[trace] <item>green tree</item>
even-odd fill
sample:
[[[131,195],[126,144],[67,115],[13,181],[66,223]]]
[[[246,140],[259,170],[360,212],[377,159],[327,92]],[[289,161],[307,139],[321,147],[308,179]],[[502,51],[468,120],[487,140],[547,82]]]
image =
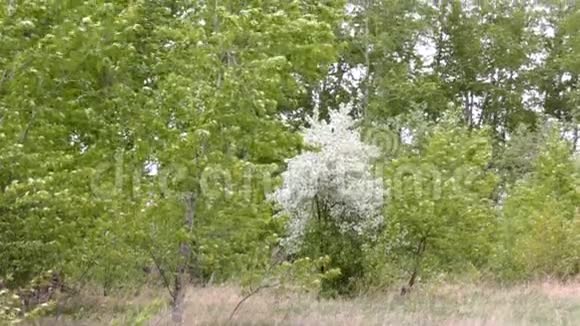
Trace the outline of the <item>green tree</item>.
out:
[[[506,273],[508,277],[516,278],[549,275],[565,277],[579,273],[580,259],[578,232],[580,224],[578,218],[578,204],[580,197],[578,186],[580,181],[578,169],[570,152],[570,144],[559,139],[557,132],[552,132],[551,137],[539,156],[533,163],[532,173],[526,178],[520,181],[510,190],[503,209],[501,237],[503,245],[499,247],[500,273]]]
[[[223,252],[226,257],[253,252],[271,241],[271,229],[276,229],[262,190],[247,183],[245,170],[255,169],[255,185],[272,175],[272,164],[278,164],[300,147],[300,140],[279,120],[280,108],[297,109],[296,100],[304,91],[302,82],[320,79],[337,54],[333,31],[342,19],[342,4],[311,1],[250,2],[222,1],[205,4],[186,1],[147,1],[64,3],[52,1],[22,1],[1,10],[0,113],[1,120],[0,222],[2,275],[13,275],[14,284],[22,283],[40,271],[55,267],[80,277],[88,267],[90,276],[101,280],[118,278],[112,271],[135,272],[153,256],[167,259],[164,267],[173,281],[177,267],[189,266],[197,253],[203,262],[215,255],[222,266],[212,268],[227,277],[235,272],[218,247],[207,251],[208,244],[232,242],[236,249]],[[247,185],[253,193],[212,199],[199,183],[208,169],[232,176],[230,186],[237,190]],[[184,202],[183,195],[195,197],[195,218],[184,226],[185,211],[193,211],[194,202]],[[187,258],[178,256],[179,245],[198,244]]]
[[[487,169],[491,158],[491,143],[488,131],[471,132],[465,127],[461,128],[452,126],[457,122],[449,121],[433,128],[419,145],[419,150],[410,150],[386,165],[385,176],[389,193],[385,211],[386,226],[382,236],[371,255],[387,264],[393,264],[408,275],[408,283],[405,291],[414,285],[421,275],[427,276],[434,272],[455,272],[468,267],[480,268],[486,265],[493,242],[496,226],[491,197],[497,182],[497,176]],[[381,268],[381,264],[374,262],[375,266]]]

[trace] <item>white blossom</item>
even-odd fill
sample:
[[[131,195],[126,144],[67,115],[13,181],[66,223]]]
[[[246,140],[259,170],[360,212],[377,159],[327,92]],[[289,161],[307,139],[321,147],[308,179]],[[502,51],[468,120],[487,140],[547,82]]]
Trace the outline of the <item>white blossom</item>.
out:
[[[360,235],[377,226],[382,222],[383,182],[372,174],[372,161],[378,157],[380,151],[376,147],[362,143],[359,132],[355,129],[356,122],[349,115],[350,108],[345,106],[330,112],[329,122],[319,120],[317,114],[307,120],[310,127],[302,130],[306,145],[314,146],[317,150],[305,152],[289,160],[287,170],[282,175],[284,184],[272,195],[272,199],[282,207],[282,214],[289,215],[289,235],[285,242],[290,251],[297,249],[308,221],[316,216],[316,202],[326,208],[328,219],[339,227],[342,232],[354,232]]]

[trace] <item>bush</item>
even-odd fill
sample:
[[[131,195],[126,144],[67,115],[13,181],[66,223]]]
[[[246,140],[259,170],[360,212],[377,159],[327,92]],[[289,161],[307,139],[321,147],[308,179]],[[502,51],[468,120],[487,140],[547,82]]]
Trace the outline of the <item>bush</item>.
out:
[[[518,182],[508,195],[502,213],[501,244],[498,248],[496,269],[499,274],[510,279],[518,279],[545,276],[568,277],[580,273],[580,217],[578,209],[580,194],[578,190],[579,170],[574,164],[569,145],[561,140],[554,134],[550,140],[544,147],[539,157],[533,164],[533,171],[528,177]]]

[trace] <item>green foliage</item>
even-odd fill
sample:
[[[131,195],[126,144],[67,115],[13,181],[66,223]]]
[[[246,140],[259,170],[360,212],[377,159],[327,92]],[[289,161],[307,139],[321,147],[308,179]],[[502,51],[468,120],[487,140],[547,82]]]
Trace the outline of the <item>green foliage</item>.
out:
[[[64,4],[53,1],[23,1],[9,9],[3,5],[0,18],[2,49],[0,64],[0,166],[0,232],[1,236],[0,275],[12,274],[14,287],[48,268],[63,270],[74,279],[91,278],[107,287],[140,278],[140,270],[159,258],[169,274],[177,264],[179,243],[190,242],[196,249],[190,263],[207,275],[217,271],[221,280],[236,274],[239,268],[258,268],[263,262],[245,262],[248,257],[265,254],[272,231],[276,229],[262,188],[252,186],[272,177],[271,163],[279,163],[300,147],[300,140],[276,117],[281,110],[297,109],[295,99],[302,96],[303,86],[299,81],[312,82],[320,78],[337,54],[332,31],[342,18],[341,2],[324,4],[310,1],[251,2],[241,6],[237,1],[220,2],[210,6],[184,1],[91,2]],[[194,232],[183,229],[184,208],[181,193],[195,193],[198,200]],[[219,170],[229,177],[221,188],[205,176]],[[147,172],[152,163],[158,171],[157,175]]]
[[[525,277],[546,275],[563,276],[571,276],[580,272],[579,232],[578,205],[580,198],[578,188],[580,172],[576,166],[570,152],[569,144],[558,139],[557,135],[553,134],[542,150],[540,155],[533,163],[533,171],[528,177],[520,181],[509,193],[504,206],[502,216],[504,228],[502,232],[503,246],[499,247],[502,260],[500,271],[507,273],[511,277]]]
[[[248,275],[242,280],[242,284],[248,291],[256,291],[260,288],[274,288],[279,290],[305,292],[319,292],[323,283],[327,280],[334,279],[340,275],[340,271],[336,268],[330,268],[331,260],[329,256],[324,256],[312,259],[309,257],[299,258],[292,261],[273,262],[264,269],[254,271],[253,275]]]
[[[0,322],[5,323],[11,323],[15,324],[21,321],[20,313],[21,311],[20,304],[20,300],[17,294],[7,289],[3,288],[4,289],[0,289]]]
[[[371,1],[345,7],[346,1],[283,0],[219,1],[82,1],[25,0],[4,2],[0,7],[0,278],[0,323],[44,313],[44,308],[23,314],[15,296],[50,269],[62,273],[73,288],[87,283],[101,286],[103,294],[139,285],[155,275],[170,288],[181,265],[198,282],[238,281],[245,285],[278,284],[282,287],[316,290],[327,296],[354,294],[371,286],[385,286],[413,276],[491,272],[500,279],[519,280],[550,275],[565,278],[580,274],[580,166],[574,160],[579,138],[580,13],[572,6],[549,5],[550,10],[530,10],[528,4],[497,0],[469,8],[457,0],[440,0],[438,8],[421,1]],[[322,215],[312,221],[299,253],[273,264],[272,253],[284,237],[284,221],[277,219],[267,196],[278,184],[287,159],[298,155],[305,147],[296,127],[306,127],[305,117],[317,108],[323,119],[342,104],[350,104],[352,116],[361,117],[365,142],[377,145],[386,153],[375,167],[387,190],[380,232],[359,236],[343,233]],[[156,308],[135,311],[133,318],[118,323],[142,324]],[[184,245],[192,249],[185,258],[179,251]],[[557,119],[553,132],[543,128]],[[194,196],[194,208],[184,198]]]
[[[18,324],[25,320],[33,320],[53,312],[56,305],[55,294],[59,290],[55,288],[55,284],[51,284],[53,274],[52,270],[41,274],[31,280],[26,285],[16,289],[5,288],[5,284],[9,284],[10,279],[6,280],[0,279],[0,324]]]
[[[491,156],[491,146],[487,131],[470,131],[462,127],[455,127],[444,123],[427,136],[417,152],[413,150],[392,161],[386,168],[385,176],[389,191],[389,197],[385,210],[386,226],[375,248],[369,252],[371,256],[371,268],[390,268],[372,261],[377,259],[412,274],[442,272],[459,271],[471,266],[484,267],[493,244],[493,238],[496,226],[491,197],[498,178],[487,169]],[[393,277],[386,274],[387,278]]]
[[[532,131],[527,128],[522,124],[511,134],[509,139],[498,154],[494,162],[503,179],[505,186],[509,186],[513,185],[518,181],[528,176],[533,170],[533,165],[540,153],[541,148],[545,145],[548,134],[544,129]]]
[[[325,297],[335,297],[339,295],[352,295],[356,294],[357,286],[357,282],[363,278],[365,269],[363,265],[363,246],[365,239],[355,235],[341,232],[336,225],[322,221],[314,221],[308,227],[301,250],[297,255],[301,257],[327,257],[328,261],[326,266],[321,266],[320,272],[327,275],[321,280],[320,289],[320,294]]]

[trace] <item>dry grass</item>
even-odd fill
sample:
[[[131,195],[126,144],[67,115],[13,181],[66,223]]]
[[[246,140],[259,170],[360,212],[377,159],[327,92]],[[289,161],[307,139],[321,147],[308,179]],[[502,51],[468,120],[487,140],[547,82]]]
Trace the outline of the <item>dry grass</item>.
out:
[[[187,296],[184,317],[184,325],[363,325],[532,325],[580,325],[580,281],[566,284],[549,281],[507,288],[502,288],[496,285],[472,284],[467,283],[439,284],[415,289],[410,295],[402,297],[395,291],[360,297],[355,299],[319,300],[312,296],[281,292],[274,290],[264,290],[248,299],[241,307],[232,320],[228,319],[230,314],[243,295],[239,288],[227,287],[191,288]],[[110,325],[113,320],[115,325],[136,325],[132,318],[123,319],[108,317],[106,311],[111,311],[111,306],[120,305],[123,300],[102,301],[96,298],[94,304],[98,304],[100,313],[99,317],[83,321],[68,321],[61,319],[57,322],[46,319],[36,325]],[[142,325],[160,326],[173,325],[170,320],[170,311],[165,309],[154,318],[142,323]],[[133,305],[143,305],[145,299],[153,297],[150,292],[133,299]]]
[[[103,296],[102,291],[97,288],[86,287],[81,293],[74,296],[68,296],[62,295],[58,300],[58,304],[54,312],[60,317],[48,317],[37,320],[25,322],[25,325],[52,326],[70,325],[79,326],[116,325],[122,326],[135,324],[135,320],[141,315],[149,316],[161,310],[166,304],[167,300],[165,292],[161,289],[144,287],[138,291],[131,291],[125,290],[121,292],[112,293],[107,296]]]
[[[555,282],[545,282],[510,288],[464,284],[442,285],[418,289],[409,296],[403,298],[396,292],[348,300],[321,300],[305,295],[275,293],[275,291],[264,291],[252,297],[244,304],[230,322],[228,316],[237,303],[243,297],[238,289],[229,287],[202,288],[192,289],[187,298],[187,309],[185,313],[185,325],[350,325],[527,325],[580,325],[580,283],[563,284]],[[168,319],[168,312],[151,322],[151,325],[171,325]]]

